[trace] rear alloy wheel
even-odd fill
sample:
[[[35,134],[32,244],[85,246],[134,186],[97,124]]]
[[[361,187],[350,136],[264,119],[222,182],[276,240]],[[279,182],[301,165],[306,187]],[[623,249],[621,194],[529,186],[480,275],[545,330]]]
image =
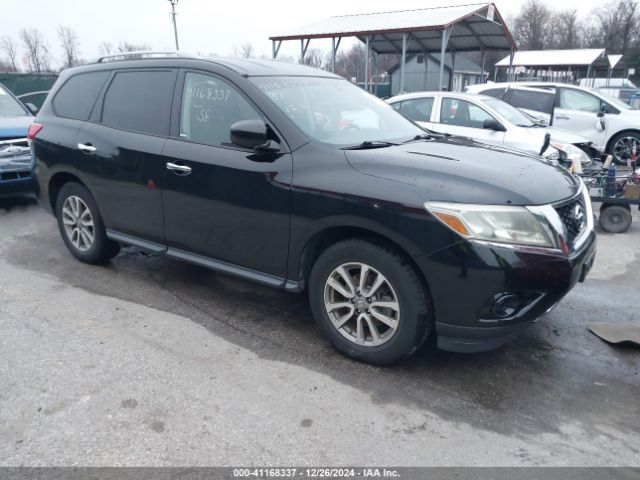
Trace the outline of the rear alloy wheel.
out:
[[[311,306],[317,325],[334,347],[346,355],[374,365],[385,365],[393,363],[412,353],[423,343],[432,327],[432,318],[427,290],[414,269],[403,256],[394,250],[368,240],[354,239],[340,242],[329,247],[322,253],[313,266],[309,280],[309,296]]]
[[[82,184],[71,182],[64,185],[59,192],[56,204],[56,216],[62,238],[69,251],[78,259],[86,263],[95,264],[105,263],[118,254],[120,247],[119,243],[109,240],[106,236],[106,232],[96,203],[90,193]]]
[[[636,133],[623,133],[614,138],[612,142],[612,154],[615,162],[620,165],[627,165],[627,160],[631,154],[633,147],[635,147],[638,154],[640,155],[640,134]]]
[[[70,196],[66,198],[62,207],[62,220],[67,237],[74,247],[80,251],[85,252],[91,248],[95,239],[95,227],[91,212],[82,199],[76,196]]]

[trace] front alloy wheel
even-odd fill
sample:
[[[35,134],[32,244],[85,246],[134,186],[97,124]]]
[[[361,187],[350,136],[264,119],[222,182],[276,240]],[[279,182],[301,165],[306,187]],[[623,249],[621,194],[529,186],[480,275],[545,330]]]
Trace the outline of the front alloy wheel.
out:
[[[640,140],[637,136],[631,135],[623,135],[616,139],[614,144],[613,151],[614,158],[618,164],[626,164],[627,160],[630,156],[634,146],[640,155]]]
[[[365,346],[379,346],[389,341],[397,331],[400,320],[400,308],[397,295],[388,279],[378,271],[369,265],[362,263],[346,263],[336,268],[329,276],[325,284],[324,293],[325,309],[334,327],[348,340],[358,345]]]
[[[317,326],[336,349],[349,356],[374,365],[389,365],[411,354],[424,342],[433,325],[428,291],[415,269],[401,252],[389,246],[366,239],[347,239],[331,245],[316,259],[310,272],[308,285],[310,304]]]

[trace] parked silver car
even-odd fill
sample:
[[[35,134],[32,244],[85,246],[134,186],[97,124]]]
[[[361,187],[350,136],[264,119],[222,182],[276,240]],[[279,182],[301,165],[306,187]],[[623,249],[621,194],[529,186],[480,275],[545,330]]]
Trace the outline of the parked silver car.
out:
[[[396,109],[425,128],[437,132],[468,137],[492,144],[512,147],[538,154],[541,152],[547,132],[551,137],[551,143],[543,154],[547,158],[558,160],[578,160],[583,164],[591,163],[591,159],[587,152],[590,148],[588,139],[572,133],[554,128],[544,127],[517,109],[498,99],[487,96],[448,92],[422,92],[396,96],[387,100]]]
[[[552,126],[576,133],[590,140],[600,153],[612,154],[618,164],[625,164],[634,146],[640,152],[640,110],[635,110],[629,105],[615,98],[610,97],[594,89],[564,84],[525,82],[475,85],[468,87],[467,93],[491,94],[516,107],[537,110]],[[547,90],[550,103],[534,98]]]

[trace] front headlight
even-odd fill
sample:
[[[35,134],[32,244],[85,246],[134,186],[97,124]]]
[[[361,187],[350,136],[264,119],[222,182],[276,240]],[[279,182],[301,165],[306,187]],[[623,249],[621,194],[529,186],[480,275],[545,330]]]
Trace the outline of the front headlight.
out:
[[[550,145],[562,153],[562,158],[570,161],[577,160],[583,164],[587,164],[591,162],[591,160],[587,154],[581,149],[571,144],[562,142],[557,142],[552,140]]]
[[[437,202],[425,202],[424,207],[446,226],[465,238],[493,242],[553,248],[552,234],[545,225],[536,218],[526,207],[514,206],[501,206],[464,204]]]

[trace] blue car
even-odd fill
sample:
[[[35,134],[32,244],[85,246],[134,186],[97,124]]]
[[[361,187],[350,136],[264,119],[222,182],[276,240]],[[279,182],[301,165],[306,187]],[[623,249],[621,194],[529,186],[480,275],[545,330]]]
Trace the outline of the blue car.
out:
[[[0,197],[29,193],[34,189],[30,170],[31,162],[31,154],[27,138],[28,129],[33,122],[34,117],[24,105],[9,91],[0,85]]]

